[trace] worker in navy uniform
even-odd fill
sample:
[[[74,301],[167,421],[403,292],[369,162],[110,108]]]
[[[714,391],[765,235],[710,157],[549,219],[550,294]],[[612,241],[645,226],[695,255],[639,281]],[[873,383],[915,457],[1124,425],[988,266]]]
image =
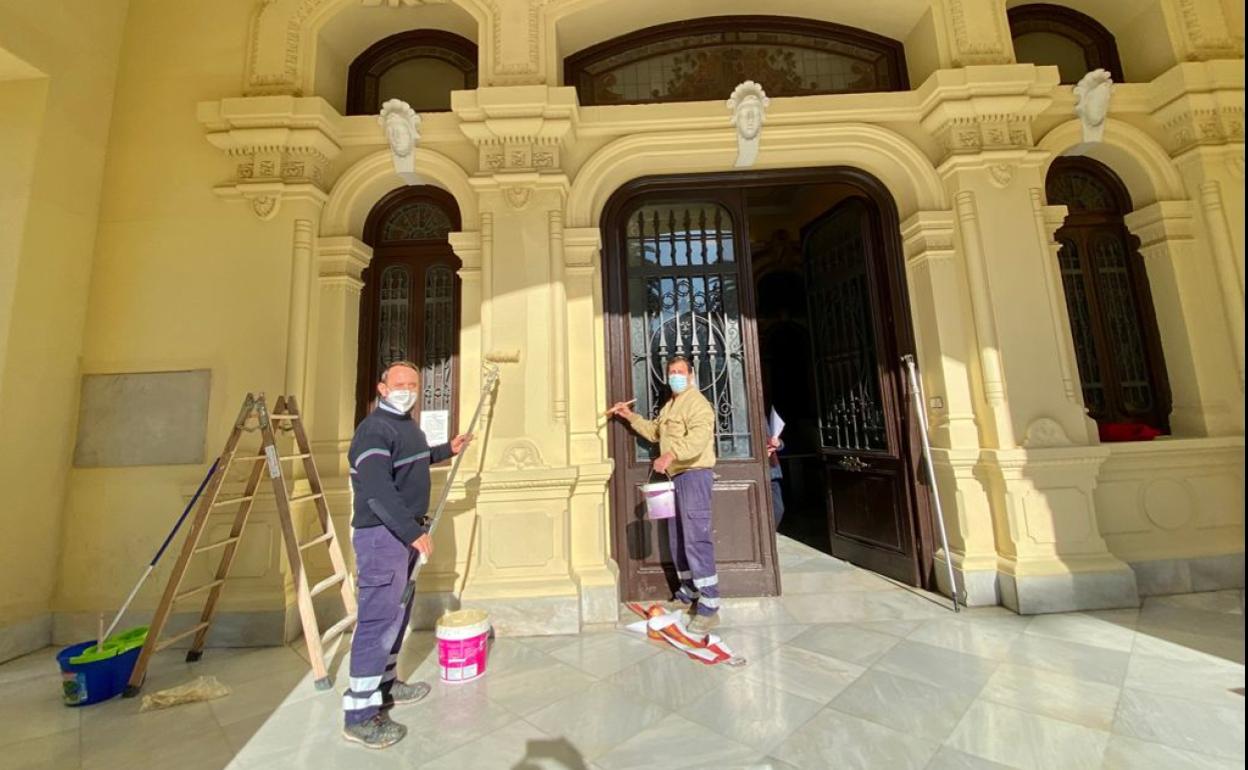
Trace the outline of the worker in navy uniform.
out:
[[[389,708],[423,699],[431,689],[426,682],[406,683],[396,677],[397,660],[411,611],[411,600],[404,604],[401,598],[419,557],[427,558],[434,552],[426,518],[430,496],[430,467],[463,451],[473,436],[459,435],[447,443],[431,447],[410,413],[420,394],[420,374],[414,364],[398,360],[386,368],[376,389],[381,397],[377,407],[359,424],[348,453],[353,494],[352,538],[358,574],[358,619],[351,646],[349,690],[344,694],[345,738],[372,748],[385,748],[404,738],[407,728],[389,718]]]

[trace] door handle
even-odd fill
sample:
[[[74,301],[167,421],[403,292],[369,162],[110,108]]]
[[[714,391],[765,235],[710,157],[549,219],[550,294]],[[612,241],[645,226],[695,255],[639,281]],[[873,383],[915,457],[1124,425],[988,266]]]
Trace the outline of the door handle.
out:
[[[855,456],[848,456],[840,458],[839,465],[842,469],[849,471],[858,472],[870,467],[869,463],[864,462],[859,458]]]

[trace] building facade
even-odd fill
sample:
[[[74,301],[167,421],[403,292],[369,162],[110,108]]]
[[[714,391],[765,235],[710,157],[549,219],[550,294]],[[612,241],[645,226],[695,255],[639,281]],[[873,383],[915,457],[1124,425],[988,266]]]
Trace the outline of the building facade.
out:
[[[879,4],[723,0],[713,6],[642,0],[275,0],[0,3],[0,470],[6,536],[0,548],[0,656],[90,636],[96,613],[117,607],[219,450],[245,393],[294,394],[302,405],[341,534],[350,510],[346,449],[379,365],[412,357],[426,372],[422,408],[463,429],[477,404],[485,366],[499,369],[422,581],[420,623],[461,602],[486,607],[502,633],[567,633],[616,620],[620,599],[660,597],[666,589],[661,539],[637,514],[648,451],[601,417],[608,403],[633,397],[648,411],[663,397],[654,371],[667,353],[690,353],[720,416],[717,534],[727,595],[781,595],[762,442],[768,409],[781,405],[799,450],[786,460],[790,491],[822,519],[832,552],[910,584],[940,588],[946,558],[969,605],[1002,604],[1024,613],[1134,606],[1142,595],[1243,585],[1244,190],[1243,8],[1222,0],[1072,0],[1053,7],[996,0],[890,0]],[[298,630],[275,509],[259,506],[225,595],[219,642],[276,641]],[[920,371],[951,553],[938,547],[905,357]],[[397,154],[378,115],[389,98],[401,98],[419,117],[415,146]],[[161,570],[138,600],[154,607]],[[1113,77],[1112,88],[1082,78],[1097,68]],[[1108,117],[1089,114],[1108,95]]]

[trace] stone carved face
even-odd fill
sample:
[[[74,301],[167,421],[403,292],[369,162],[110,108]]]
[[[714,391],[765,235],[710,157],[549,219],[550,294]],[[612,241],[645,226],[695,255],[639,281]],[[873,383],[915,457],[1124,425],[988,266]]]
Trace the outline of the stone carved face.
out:
[[[404,157],[410,154],[413,149],[413,136],[410,127],[401,115],[397,113],[390,113],[385,120],[385,130],[387,139],[392,149],[395,154]]]
[[[748,96],[740,102],[736,109],[735,122],[741,137],[747,140],[753,140],[758,136],[761,130],[763,119],[763,110],[761,101],[755,96]]]
[[[1077,98],[1076,113],[1089,126],[1101,126],[1107,117],[1113,83],[1110,74],[1101,68],[1087,73],[1073,89]]]

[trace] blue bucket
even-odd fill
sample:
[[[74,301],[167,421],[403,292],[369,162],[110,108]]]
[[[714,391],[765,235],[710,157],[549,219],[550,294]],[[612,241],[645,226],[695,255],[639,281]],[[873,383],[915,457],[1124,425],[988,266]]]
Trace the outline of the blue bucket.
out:
[[[101,650],[95,650],[96,644],[94,640],[72,645],[61,650],[56,657],[62,673],[63,685],[62,695],[65,705],[73,707],[89,705],[111,699],[124,691],[139,656],[147,630],[145,626],[125,632],[117,637],[110,637]]]

